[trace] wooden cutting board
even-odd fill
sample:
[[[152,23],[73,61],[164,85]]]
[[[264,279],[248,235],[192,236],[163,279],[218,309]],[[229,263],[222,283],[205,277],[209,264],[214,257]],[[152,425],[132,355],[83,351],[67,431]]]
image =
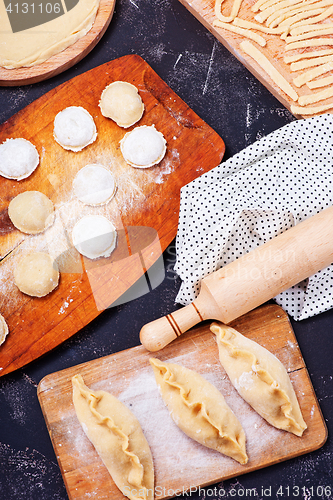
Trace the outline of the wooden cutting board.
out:
[[[30,67],[24,67],[16,69],[10,69],[0,68],[0,86],[14,86],[32,84],[48,79],[70,68],[81,60],[94,48],[105,32],[109,25],[113,16],[116,0],[100,0],[99,8],[97,12],[95,21],[88,33],[72,45],[61,52],[53,56],[44,62],[38,65]]]
[[[275,429],[263,420],[236,392],[220,364],[215,336],[209,330],[210,322],[202,323],[153,356],[165,361],[176,362],[200,373],[219,389],[243,426],[246,436],[249,462],[242,466],[232,459],[200,445],[186,436],[176,427],[160,397],[149,361],[153,355],[140,346],[95,360],[46,376],[38,385],[38,396],[70,500],[87,500],[91,498],[120,500],[124,498],[113,482],[106,469],[78,423],[72,401],[71,377],[79,372],[88,386],[95,390],[101,389],[112,393],[131,409],[139,420],[151,448],[155,467],[156,498],[168,498],[188,489],[211,484],[313,451],[323,445],[327,437],[327,430],[300,351],[286,313],[277,305],[265,305],[249,313],[231,324],[241,332],[262,345],[278,357],[288,371],[306,423],[308,427],[301,438],[287,432]]]
[[[215,14],[214,12],[215,0],[179,0],[183,5],[247,68],[289,111],[292,104],[297,104],[286,94],[281,89],[255,61],[239,48],[239,43],[247,39],[243,36],[226,30],[226,29],[214,27]],[[285,47],[285,42],[277,35],[267,34],[256,32],[265,38],[267,42],[266,47],[260,47],[254,42],[252,42],[268,59],[292,86],[299,96],[307,95],[314,91],[310,91],[304,84],[300,89],[293,85],[293,79],[303,72],[299,71],[290,71],[290,64],[284,63]],[[238,17],[247,21],[256,22],[254,18],[254,14],[250,9],[257,0],[243,0],[241,6]],[[226,17],[230,14],[234,0],[224,0],[222,4],[222,12]],[[333,109],[333,98],[330,98],[317,104],[317,105],[331,103]],[[301,115],[294,115],[301,119]],[[296,52],[292,51],[289,54]],[[308,117],[312,115],[305,115]]]
[[[0,143],[8,137],[24,137],[34,143],[41,157],[40,165],[30,177],[19,182],[0,177],[0,311],[9,325],[10,333],[0,349],[0,374],[9,373],[42,355],[74,334],[123,295],[156,261],[160,262],[160,275],[164,271],[161,254],[176,236],[181,187],[220,163],[225,150],[224,141],[204,122],[165,84],[145,61],[136,55],[129,55],[109,62],[75,78],[52,90],[22,110],[0,126]],[[145,105],[145,112],[138,125],[153,125],[165,135],[168,151],[160,164],[148,169],[134,169],[124,162],[119,147],[119,142],[126,132],[112,121],[102,116],[98,104],[104,86],[116,80],[125,80],[137,86]],[[47,251],[57,259],[61,273],[60,284],[56,290],[44,298],[32,298],[19,292],[13,281],[13,273],[17,260],[30,249]],[[71,246],[71,230],[76,221],[84,214],[97,213],[107,216],[118,230],[118,245],[110,258],[91,261],[84,259]],[[8,216],[8,203],[15,195],[27,190],[40,190],[52,200],[56,209],[56,221],[50,229],[38,236],[24,235],[13,226]],[[97,141],[78,153],[63,150],[53,139],[53,119],[58,112],[70,105],[84,106],[94,118],[98,133]],[[105,207],[88,207],[77,201],[72,192],[72,182],[77,171],[88,163],[98,162],[111,169],[117,184],[116,196]]]

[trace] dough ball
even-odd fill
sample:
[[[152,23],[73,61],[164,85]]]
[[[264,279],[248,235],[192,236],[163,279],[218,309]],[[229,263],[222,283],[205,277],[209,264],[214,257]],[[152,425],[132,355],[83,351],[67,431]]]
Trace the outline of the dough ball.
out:
[[[103,116],[110,118],[116,122],[118,126],[126,128],[131,126],[141,119],[144,111],[144,105],[136,87],[128,82],[116,81],[107,86],[102,92],[99,104]]]
[[[25,191],[10,201],[8,208],[8,214],[15,227],[24,233],[33,234],[41,233],[50,226],[51,226],[54,220],[54,207],[52,201],[44,194],[38,191]]]
[[[122,140],[120,142],[121,151],[126,162],[134,167],[141,168],[148,168],[160,162],[164,157],[166,150],[166,142],[163,134],[155,129],[154,125],[150,126],[143,125],[135,128],[131,131],[126,133]]]
[[[0,313],[0,346],[4,342],[6,337],[9,332],[8,326],[3,316]]]
[[[72,237],[73,244],[79,253],[91,259],[96,259],[100,257],[109,257],[116,245],[117,233],[115,228],[109,220],[103,216],[97,215],[89,215],[80,219],[73,228]]]
[[[57,287],[59,280],[59,274],[58,267],[49,254],[41,252],[33,252],[24,256],[19,262],[14,272],[14,280],[16,285],[20,291],[28,295],[36,297],[42,297],[48,294]]]
[[[87,146],[95,141],[97,136],[97,130],[92,116],[82,107],[71,106],[66,108],[57,114],[54,121],[54,139],[65,149],[75,151],[75,152],[80,151]]]
[[[31,175],[32,173],[37,167],[39,163],[39,155],[35,146],[28,140],[21,138],[14,139],[8,139],[0,145],[0,175],[9,179],[21,180]]]
[[[88,205],[96,206],[105,204],[114,196],[116,187],[115,181],[110,171],[100,164],[88,164],[80,170],[75,177],[73,183],[73,187],[75,195],[80,201]]]

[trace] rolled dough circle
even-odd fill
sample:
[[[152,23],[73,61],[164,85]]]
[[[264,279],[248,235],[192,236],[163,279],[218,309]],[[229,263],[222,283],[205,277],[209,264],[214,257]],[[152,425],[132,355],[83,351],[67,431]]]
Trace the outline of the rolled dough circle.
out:
[[[110,171],[100,164],[89,164],[79,170],[74,179],[73,184],[74,192],[77,198],[82,202],[88,205],[96,206],[105,204],[115,195],[116,184],[113,176]]]
[[[122,140],[120,142],[120,148],[125,161],[130,165],[137,168],[147,168],[159,163],[164,157],[166,150],[166,141],[162,133],[156,130],[155,125],[149,126],[143,125],[135,128],[131,131],[126,133]]]
[[[72,240],[75,247],[81,254],[90,259],[96,259],[102,257],[106,257],[110,256],[116,245],[117,235],[116,229],[110,221],[106,217],[99,215],[87,215],[80,219],[75,225],[72,232]]]
[[[6,337],[9,332],[9,329],[7,324],[3,316],[0,313],[0,345],[4,342]]]
[[[21,231],[28,234],[35,234],[43,232],[46,229],[51,226],[54,220],[54,207],[52,201],[44,194],[38,191],[26,191],[21,193],[11,200],[8,207],[8,214],[15,227]]]
[[[30,176],[37,167],[39,163],[39,155],[35,146],[28,140],[21,138],[10,138],[0,145],[0,175],[9,179],[21,180]]]
[[[71,106],[64,109],[57,114],[54,120],[54,138],[65,150],[79,151],[95,141],[97,137],[97,130],[93,118],[87,110],[79,106]]]
[[[140,120],[144,111],[144,105],[136,87],[128,82],[116,81],[109,85],[103,90],[99,104],[102,115],[113,120],[121,127],[128,128]]]
[[[19,262],[14,271],[14,280],[16,285],[20,291],[30,296],[38,297],[42,297],[48,294],[57,287],[59,280],[59,273],[57,264],[54,261],[49,254],[42,252],[31,252],[23,257]]]

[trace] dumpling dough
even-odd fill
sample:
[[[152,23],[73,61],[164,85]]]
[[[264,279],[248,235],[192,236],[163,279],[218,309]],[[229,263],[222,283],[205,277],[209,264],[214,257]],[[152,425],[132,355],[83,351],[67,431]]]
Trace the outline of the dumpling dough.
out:
[[[59,280],[59,273],[57,265],[53,260],[49,254],[42,252],[32,252],[22,257],[14,271],[14,280],[16,285],[20,291],[30,296],[38,297],[42,297],[48,294],[57,287]]]
[[[16,228],[25,233],[32,234],[36,234],[42,232],[47,228],[51,226],[54,220],[54,207],[52,201],[44,194],[38,191],[25,191],[10,201],[8,208],[8,214],[12,222]]]
[[[74,192],[77,198],[82,202],[88,205],[96,206],[106,204],[114,196],[116,187],[115,181],[113,176],[109,170],[99,164],[89,164],[79,170],[74,179],[73,184]]]
[[[220,361],[235,388],[245,401],[249,403],[255,411],[276,428],[286,430],[300,437],[307,427],[303,419],[299,405],[287,371],[281,362],[269,351],[255,342],[247,338],[232,328],[219,323],[213,323],[210,328],[216,336],[219,352]]]
[[[161,395],[169,410],[171,416],[179,428],[190,437],[206,447],[214,449],[234,459],[243,465],[248,462],[245,445],[245,434],[241,425],[236,417],[225,401],[223,396],[218,389],[197,373],[191,370],[174,363],[166,363],[152,357],[150,360]]]
[[[0,313],[0,346],[4,342],[6,337],[9,332],[8,326],[3,316]]]
[[[30,176],[37,167],[39,163],[39,155],[35,146],[28,140],[21,138],[10,138],[0,145],[0,175],[9,179],[21,180]]]
[[[101,390],[93,391],[86,386],[81,375],[76,375],[72,378],[73,394],[73,401],[77,417],[88,438],[94,446],[116,485],[124,495],[133,500],[154,500],[154,470],[151,452],[138,420],[128,408],[114,396],[107,392]]]
[[[143,125],[135,128],[131,131],[126,133],[120,143],[121,152],[126,162],[130,165],[137,168],[147,168],[159,163],[163,158],[166,152],[166,142],[163,134],[155,129],[154,125],[150,126]]]
[[[98,215],[87,215],[79,220],[74,226],[72,234],[72,240],[75,247],[81,254],[91,259],[96,259],[100,257],[106,257],[110,256],[116,245],[117,233],[115,228],[111,222],[106,217]]]
[[[97,130],[93,119],[89,112],[82,107],[78,106],[70,106],[59,112],[56,116],[54,122],[54,138],[64,149],[76,152],[80,151],[87,146],[95,141],[97,137]]]
[[[127,128],[133,125],[141,119],[144,111],[144,105],[136,87],[128,82],[116,81],[107,86],[102,92],[99,104],[102,115],[115,121],[119,127]]]

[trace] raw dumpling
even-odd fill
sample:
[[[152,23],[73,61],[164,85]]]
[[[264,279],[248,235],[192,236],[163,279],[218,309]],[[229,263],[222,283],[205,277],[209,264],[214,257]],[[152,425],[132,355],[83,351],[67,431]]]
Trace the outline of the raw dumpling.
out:
[[[32,252],[22,257],[14,271],[14,280],[16,285],[20,291],[28,295],[36,297],[42,297],[50,293],[58,285],[59,279],[59,273],[57,265],[53,260],[49,254],[42,252]]]
[[[99,104],[102,115],[113,120],[121,127],[127,128],[133,125],[142,118],[144,110],[144,105],[136,87],[128,82],[116,81],[109,85],[103,90]]]
[[[86,386],[81,375],[76,375],[72,378],[73,392],[73,401],[77,417],[85,433],[95,448],[115,483],[122,493],[132,500],[152,500],[154,496],[154,472],[152,456],[148,443],[137,419],[127,407],[115,397],[109,393],[101,390],[93,391]]]
[[[154,125],[150,126],[143,125],[135,128],[131,131],[126,133],[122,140],[120,142],[120,148],[125,161],[133,167],[140,168],[148,168],[160,162],[163,158],[166,152],[166,142],[163,134],[155,129]]]
[[[307,427],[303,419],[299,405],[287,371],[281,362],[269,351],[255,342],[247,338],[234,329],[223,324],[213,323],[210,328],[216,336],[221,363],[235,388],[245,401],[251,405],[255,411],[276,428],[288,431],[300,437]]]
[[[8,326],[3,316],[0,313],[0,346],[4,342],[6,337],[9,332]]]
[[[116,245],[117,237],[117,233],[115,228],[111,222],[106,217],[99,215],[88,215],[81,218],[75,225],[72,232],[72,238],[73,244],[80,254],[91,259],[96,259],[102,257],[106,257],[110,256]]]
[[[26,191],[21,193],[11,200],[8,207],[8,214],[15,227],[21,231],[28,234],[36,234],[42,232],[50,226],[51,226],[54,220],[54,207],[52,201],[44,194],[38,191]]]
[[[97,206],[105,204],[114,196],[116,188],[115,181],[110,171],[101,165],[99,164],[89,164],[79,170],[74,179],[73,183],[73,187],[75,195],[82,203],[93,206]]]
[[[248,462],[245,445],[245,434],[240,423],[225,401],[223,396],[218,389],[197,373],[191,370],[174,363],[166,363],[151,357],[150,362],[153,368],[156,381],[163,399],[169,410],[171,416],[179,428],[190,437],[206,447],[214,449],[234,459],[243,465]]]
[[[0,175],[9,179],[21,180],[30,176],[37,167],[39,163],[39,155],[35,146],[28,140],[21,138],[10,138],[0,145]]]
[[[54,120],[54,138],[64,149],[76,152],[80,151],[87,146],[95,141],[97,137],[97,130],[93,119],[87,110],[79,106],[71,106],[64,109],[57,114]]]

